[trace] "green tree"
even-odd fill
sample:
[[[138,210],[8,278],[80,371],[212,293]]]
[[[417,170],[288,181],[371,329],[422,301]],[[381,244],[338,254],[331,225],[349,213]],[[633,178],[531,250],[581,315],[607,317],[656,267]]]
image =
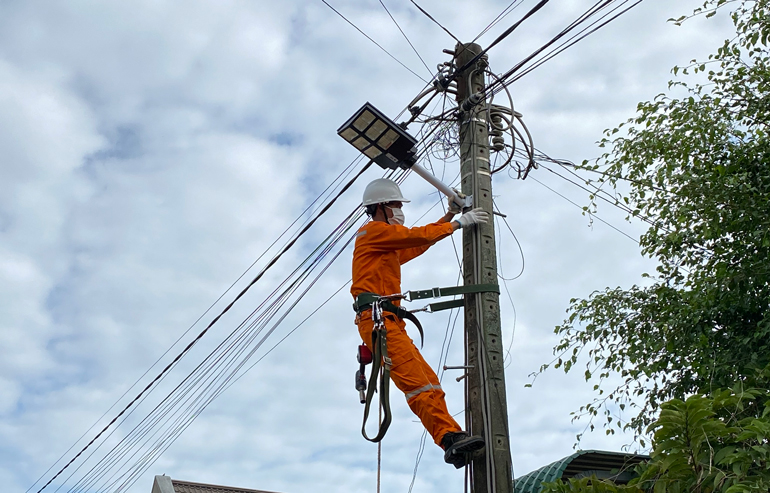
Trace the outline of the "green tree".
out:
[[[545,485],[543,493],[713,493],[718,492],[733,493],[770,492],[770,403],[767,389],[744,389],[741,383],[733,389],[714,392],[710,396],[692,395],[685,400],[673,399],[662,404],[659,418],[652,426],[654,447],[649,462],[637,466],[638,477],[628,485],[617,485],[594,478],[583,478],[579,480],[559,481]]]
[[[687,403],[687,396],[745,383],[766,389],[769,380],[757,381],[754,371],[770,364],[770,148],[770,58],[767,50],[770,33],[770,0],[709,0],[694,15],[713,16],[720,7],[729,6],[737,37],[727,41],[708,60],[672,70],[677,80],[669,84],[669,94],[685,93],[684,98],[661,94],[652,101],[639,104],[636,116],[608,133],[599,145],[608,151],[594,163],[583,162],[582,168],[600,173],[598,183],[615,186],[624,181],[631,189],[622,199],[634,216],[648,220],[652,225],[640,240],[642,251],[660,264],[645,285],[594,292],[586,299],[572,299],[566,321],[555,330],[563,338],[554,350],[559,360],[554,366],[573,371],[586,356],[585,376],[598,378],[597,397],[574,414],[591,420],[603,415],[608,434],[617,426],[634,430],[644,447],[644,433],[659,415],[661,403],[675,399]],[[619,387],[606,385],[613,373],[623,378]],[[679,23],[687,21],[687,16],[672,21]]]

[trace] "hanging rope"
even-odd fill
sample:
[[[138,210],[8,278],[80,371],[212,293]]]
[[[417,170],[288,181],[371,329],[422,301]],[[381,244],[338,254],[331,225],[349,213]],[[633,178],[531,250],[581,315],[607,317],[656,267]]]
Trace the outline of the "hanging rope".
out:
[[[377,464],[377,493],[381,493],[381,470],[382,448],[382,441],[378,441]],[[378,420],[381,427],[382,424],[382,407],[380,407],[379,412],[379,418]]]

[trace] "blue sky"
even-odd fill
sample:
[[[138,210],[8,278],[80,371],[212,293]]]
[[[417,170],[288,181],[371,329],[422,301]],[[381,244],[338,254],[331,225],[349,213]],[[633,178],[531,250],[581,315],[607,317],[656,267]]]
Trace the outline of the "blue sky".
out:
[[[367,100],[394,117],[424,85],[319,1],[195,0],[122,2],[7,0],[0,5],[0,346],[0,481],[9,492],[24,492],[55,463],[74,444],[81,448],[138,390],[123,395],[137,380],[142,386],[165,364],[235,295],[232,290],[188,334],[184,333],[355,156],[355,150],[336,136],[336,128]],[[361,408],[352,385],[357,337],[346,289],[220,397],[125,491],[149,493],[153,475],[290,493],[313,490],[371,491],[375,483],[376,448],[360,437]],[[496,200],[522,245],[526,264],[522,277],[508,283],[517,318],[505,294],[501,300],[505,346],[512,345],[511,362],[506,371],[513,457],[516,477],[569,454],[584,423],[571,423],[569,413],[591,398],[590,386],[577,375],[546,373],[529,390],[530,373],[551,359],[552,329],[562,320],[569,299],[609,286],[631,286],[653,267],[633,242],[598,221],[591,224],[579,209],[534,180],[515,181],[501,173],[494,181]],[[666,90],[670,67],[713,52],[731,33],[723,13],[714,20],[696,19],[679,28],[665,21],[695,9],[700,1],[644,1],[640,6],[511,86],[517,110],[522,112],[538,148],[555,157],[577,161],[598,156],[601,132],[632,116],[637,103]],[[201,342],[130,419],[137,419],[233,330],[358,202],[365,183],[382,173],[372,168],[288,255]],[[593,4],[584,0],[554,1],[489,53],[492,70],[502,73]],[[394,423],[383,445],[383,489],[408,491],[422,430],[399,395],[393,395]],[[377,0],[330,2],[369,35],[424,78],[427,72]],[[505,1],[458,2],[427,0],[419,3],[462,40],[470,40],[510,3]],[[440,51],[455,42],[407,1],[385,2],[430,68],[449,59]],[[445,240],[403,271],[405,290],[454,284],[457,274],[451,242]],[[256,355],[263,354],[350,277],[349,253],[344,253]],[[421,461],[413,492],[462,491],[462,473],[445,466],[439,449],[429,443]],[[435,204],[435,195],[425,182],[411,175],[403,190],[413,201],[405,210],[408,224]],[[427,360],[437,363],[448,322],[446,314],[425,315]],[[581,205],[587,202],[586,193],[541,169],[531,176]],[[506,276],[520,270],[519,248],[504,229],[498,243]],[[585,436],[582,447],[617,451],[633,437],[598,432]],[[601,206],[599,216],[637,238],[643,225],[624,222],[623,213]],[[450,411],[461,412],[463,387],[448,374],[445,383]],[[536,2],[528,0],[479,41],[486,45]],[[455,333],[447,362],[459,364],[463,353]],[[94,458],[128,430],[130,421],[116,431]]]

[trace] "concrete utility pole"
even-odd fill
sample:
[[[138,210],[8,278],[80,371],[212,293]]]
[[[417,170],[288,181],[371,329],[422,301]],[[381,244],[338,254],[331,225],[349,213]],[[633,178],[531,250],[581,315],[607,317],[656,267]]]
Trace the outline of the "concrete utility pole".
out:
[[[466,381],[466,429],[474,435],[482,436],[486,443],[486,453],[474,460],[472,470],[472,492],[477,493],[511,493],[513,489],[512,467],[509,438],[500,317],[499,294],[490,292],[465,296],[465,313],[466,365],[470,367]],[[492,217],[493,209],[490,167],[490,148],[485,95],[478,101],[472,101],[472,96],[483,91],[485,86],[484,71],[489,64],[485,55],[457,76],[457,100],[460,107],[459,138],[460,136],[462,192],[474,197],[474,207],[482,207]],[[494,220],[474,228],[463,229],[463,259],[464,281],[465,285],[498,283],[497,271]],[[478,44],[457,44],[455,51],[455,64],[459,69],[483,51]]]

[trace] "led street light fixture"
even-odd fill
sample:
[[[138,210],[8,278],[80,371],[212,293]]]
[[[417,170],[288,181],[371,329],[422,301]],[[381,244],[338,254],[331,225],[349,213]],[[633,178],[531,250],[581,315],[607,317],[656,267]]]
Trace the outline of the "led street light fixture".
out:
[[[395,169],[399,167],[406,169],[410,168],[415,162],[416,147],[417,141],[397,124],[388,118],[368,102],[336,131],[340,136],[384,169]]]

